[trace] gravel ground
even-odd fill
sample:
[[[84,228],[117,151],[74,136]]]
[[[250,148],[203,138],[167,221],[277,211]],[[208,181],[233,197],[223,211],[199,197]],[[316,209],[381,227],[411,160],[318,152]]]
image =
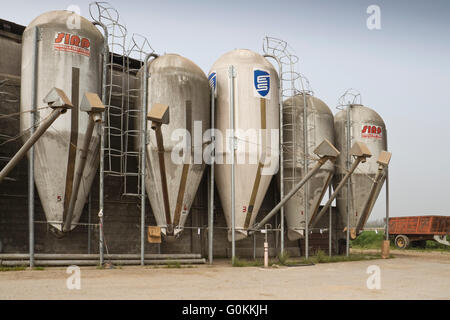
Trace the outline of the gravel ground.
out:
[[[227,261],[217,261],[214,266],[203,265],[190,268],[177,268],[125,267],[118,269],[100,270],[93,267],[81,267],[81,290],[68,290],[65,283],[69,275],[64,268],[47,268],[41,271],[33,270],[0,272],[0,299],[450,299],[450,252],[392,251],[394,259],[320,264],[312,266],[272,268],[268,269],[253,267],[231,268]],[[370,275],[365,272],[370,265],[379,266],[381,274],[381,289],[367,289],[366,281]]]

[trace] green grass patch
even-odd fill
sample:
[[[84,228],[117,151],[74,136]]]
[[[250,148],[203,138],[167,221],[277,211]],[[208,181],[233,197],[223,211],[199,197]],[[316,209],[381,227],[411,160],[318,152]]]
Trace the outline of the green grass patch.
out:
[[[191,265],[182,265],[180,262],[176,261],[169,261],[167,264],[167,265],[162,266],[165,268],[195,268],[195,266]]]
[[[329,263],[344,262],[355,261],[364,261],[368,260],[381,259],[381,254],[350,254],[349,256],[341,255],[335,255],[331,257],[322,250],[318,250],[317,254],[306,259],[300,259],[299,263],[304,264],[309,264],[314,263],[312,264]]]
[[[350,243],[352,248],[365,249],[380,249],[382,245],[382,243],[384,239],[384,233],[380,232],[376,233],[375,231],[364,231],[354,240],[353,239]]]
[[[445,245],[437,242],[433,240],[426,240],[425,246],[414,246],[416,245],[410,243],[409,247],[404,250],[424,251],[433,251],[446,252],[450,252],[450,246]]]
[[[381,259],[381,254],[351,254],[347,257],[348,256],[329,256],[323,250],[319,250],[315,255],[311,256],[307,259],[303,258],[293,258],[291,259],[287,253],[281,254],[275,259],[269,260],[269,266],[292,266],[305,265],[325,263],[331,263],[353,261],[364,261],[368,260]],[[233,267],[263,267],[264,265],[263,260],[255,259],[257,260],[251,260],[241,259],[237,257],[234,260]],[[394,256],[390,256],[391,259]]]
[[[426,242],[425,249],[429,249],[439,251],[450,251],[450,246],[445,245],[433,240],[427,240]],[[450,235],[447,235],[447,241],[450,241]]]
[[[16,266],[12,267],[0,267],[0,272],[15,271],[23,271],[27,269],[27,267],[25,266]]]
[[[264,264],[264,262],[260,260],[250,260],[240,259],[239,257],[235,257],[232,263],[233,267],[252,267],[263,266]]]
[[[278,259],[280,264],[283,265],[288,265],[290,261],[289,262],[290,256],[289,254],[286,250],[284,251],[283,252],[279,254]]]
[[[168,261],[166,266],[164,267],[169,268],[181,268],[181,264],[179,262],[175,261]]]
[[[196,266],[192,265],[183,265],[178,262],[171,262],[166,265],[151,265],[145,267],[148,269],[152,269],[169,268],[196,268]]]
[[[45,270],[45,268],[41,266],[37,266],[32,268],[34,269],[32,270],[41,271]]]
[[[375,231],[364,231],[354,240],[351,241],[351,247],[357,249],[381,249],[382,242],[385,238],[384,232],[380,232],[376,233]],[[424,247],[416,246],[416,243],[410,243],[409,247],[404,250],[434,251],[450,251],[450,247],[439,243],[433,240],[427,240]],[[390,242],[390,249],[397,249],[394,244],[392,240]],[[450,236],[447,236],[447,240],[450,241]]]

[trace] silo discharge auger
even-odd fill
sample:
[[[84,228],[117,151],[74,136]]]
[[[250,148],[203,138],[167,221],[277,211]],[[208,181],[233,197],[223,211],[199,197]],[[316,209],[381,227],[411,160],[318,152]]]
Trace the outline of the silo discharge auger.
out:
[[[325,139],[314,151],[315,154],[319,156],[315,167],[305,175],[303,179],[293,187],[289,193],[279,202],[275,208],[271,210],[263,220],[256,224],[252,230],[258,230],[268,222],[283,206],[291,197],[295,195],[300,188],[312,177],[316,174],[323,165],[329,160],[332,162],[334,162],[340,153],[329,141]]]
[[[391,153],[386,151],[382,151],[379,156],[377,162],[379,165],[377,174],[375,178],[368,197],[365,203],[361,214],[361,218],[357,226],[355,234],[357,236],[363,228],[368,219],[370,213],[373,207],[386,177],[386,170],[389,164],[391,157]]]
[[[85,135],[82,148],[80,151],[80,161],[77,169],[72,192],[64,222],[63,232],[69,232],[71,227],[73,213],[79,190],[88,155],[89,147],[90,146],[94,129],[96,123],[100,123],[102,120],[102,113],[104,112],[105,108],[98,95],[94,93],[86,93],[83,98],[82,102],[80,106],[80,110],[88,113],[89,118]]]
[[[158,155],[162,189],[164,206],[167,228],[167,235],[173,235],[173,227],[170,212],[170,208],[168,191],[167,182],[166,169],[164,155],[165,152],[164,147],[163,135],[161,129],[161,125],[169,123],[169,106],[161,104],[155,104],[150,111],[147,116],[147,120],[153,121],[151,127],[155,132],[157,144],[157,149]]]
[[[41,124],[38,128],[24,144],[14,156],[2,170],[0,173],[0,183],[19,162],[25,156],[27,152],[54,122],[59,116],[67,111],[67,109],[71,109],[73,107],[72,104],[66,95],[62,90],[57,88],[53,88],[48,94],[44,100],[53,111],[51,113]]]
[[[352,165],[350,169],[341,181],[334,191],[334,192],[318,214],[314,218],[313,216],[310,223],[310,227],[312,227],[318,222],[328,209],[332,202],[337,196],[339,192],[361,162],[363,163],[372,156],[371,152],[365,144],[361,142],[355,142],[350,151],[351,155],[356,158]]]

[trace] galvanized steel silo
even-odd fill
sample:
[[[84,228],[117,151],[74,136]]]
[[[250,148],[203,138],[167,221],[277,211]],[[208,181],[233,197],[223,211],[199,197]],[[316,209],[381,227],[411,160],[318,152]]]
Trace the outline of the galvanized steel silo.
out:
[[[313,151],[325,138],[334,144],[334,127],[333,114],[326,104],[321,100],[309,94],[300,93],[284,101],[283,106],[284,168],[284,188],[286,194],[305,176],[304,167],[304,107],[305,101],[307,106],[307,127],[308,157],[315,157]],[[289,240],[297,240],[305,235],[306,222],[304,209],[305,207],[305,193],[303,187],[285,204],[285,212],[288,229],[288,236]],[[308,207],[308,223],[314,215],[318,211],[320,203],[330,183],[335,168],[331,162],[327,162],[321,168],[308,182],[308,198],[306,202]],[[317,164],[310,158],[308,164],[308,172]]]
[[[279,97],[278,75],[271,63],[260,55],[249,50],[237,49],[223,55],[215,62],[210,71],[209,77],[216,88],[216,127],[219,131],[216,135],[216,160],[215,179],[226,220],[229,229],[228,238],[231,242],[232,217],[231,178],[231,154],[229,146],[235,144],[235,201],[234,205],[235,217],[236,241],[244,238],[248,235],[247,229],[253,225],[273,175],[277,172],[278,166]],[[233,104],[235,141],[231,144],[228,133],[231,128],[230,109]],[[230,69],[233,65],[234,101],[231,102]]]
[[[148,67],[148,88],[147,102],[149,111],[156,104],[163,104],[169,106],[169,124],[161,126],[164,150],[164,161],[165,169],[162,173],[158,153],[157,138],[148,121],[147,134],[149,138],[146,150],[146,157],[147,161],[145,181],[146,189],[157,224],[161,228],[161,232],[167,236],[178,236],[183,229],[205,169],[205,163],[202,157],[204,145],[203,135],[210,126],[210,91],[207,77],[201,69],[191,60],[176,54],[166,54],[151,61]],[[167,184],[167,195],[162,185],[162,178],[165,173]],[[165,204],[165,196],[168,201],[168,213]],[[144,72],[140,70],[141,77]],[[141,121],[139,118],[138,127]]]
[[[336,147],[341,153],[336,162],[336,173],[333,183],[336,187],[346,173],[347,151],[356,142],[362,142],[367,145],[372,155],[365,163],[361,163],[350,178],[349,211],[349,224],[350,230],[355,229],[360,221],[363,208],[365,203],[369,197],[369,194],[379,167],[377,161],[381,151],[387,151],[387,136],[385,123],[379,114],[370,108],[357,104],[348,105],[349,110],[350,124],[350,145],[348,146],[347,137],[347,109],[342,110],[336,114],[334,123]],[[347,225],[347,187],[343,187],[337,197],[337,206],[339,213],[337,224],[337,228],[344,229]],[[375,195],[374,201],[375,201],[384,183],[380,183]]]
[[[21,130],[25,138],[28,138],[27,130],[32,126],[30,113],[33,103],[33,76],[38,83],[36,95],[37,108],[44,107],[43,99],[53,87],[63,89],[75,107],[59,117],[35,144],[35,168],[34,177],[37,188],[47,219],[56,230],[62,231],[62,225],[67,213],[68,206],[72,193],[75,171],[81,155],[80,150],[86,131],[90,115],[78,109],[83,96],[87,92],[101,94],[103,36],[91,22],[75,13],[68,11],[52,11],[43,14],[33,20],[23,33],[21,88]],[[87,162],[84,170],[72,217],[70,229],[74,228],[79,219],[88,196],[98,166],[99,128],[95,128],[87,156]],[[37,73],[32,62],[35,27],[38,27],[37,58]],[[50,114],[50,108],[37,111],[37,121],[42,120]]]

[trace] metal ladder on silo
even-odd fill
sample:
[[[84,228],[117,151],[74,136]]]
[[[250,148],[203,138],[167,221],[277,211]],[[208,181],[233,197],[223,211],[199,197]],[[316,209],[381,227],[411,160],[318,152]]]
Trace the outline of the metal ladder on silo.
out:
[[[138,169],[141,167],[141,152],[140,148],[136,148],[136,145],[142,135],[144,129],[136,126],[138,120],[142,115],[143,109],[141,105],[141,100],[144,94],[144,89],[140,85],[140,78],[144,75],[138,75],[138,73],[144,65],[145,57],[150,53],[155,53],[147,39],[143,36],[138,34],[133,34],[131,41],[130,47],[127,53],[127,57],[129,61],[127,72],[127,95],[126,108],[124,112],[125,116],[123,162],[124,196],[133,196],[137,197],[141,196],[141,175]],[[137,67],[132,66],[130,60],[133,58],[140,62]],[[133,81],[138,85],[135,87],[131,86]]]
[[[127,30],[125,26],[119,22],[119,16],[118,11],[105,2],[95,2],[90,4],[90,13],[93,20],[106,28],[105,32],[108,42],[109,52],[106,65],[106,83],[104,84],[105,96],[105,110],[103,127],[104,131],[104,167],[101,175],[116,176],[121,176],[123,171],[122,157],[123,147],[123,123],[126,91],[125,90],[126,78],[125,73],[127,61],[125,46],[127,34]]]
[[[100,22],[107,27],[108,35],[109,56],[107,66],[107,72],[105,108],[105,121],[103,125],[105,131],[104,154],[104,169],[102,174],[123,178],[122,196],[141,196],[140,149],[135,147],[135,140],[141,136],[143,130],[135,127],[134,121],[141,116],[140,103],[136,102],[141,93],[141,87],[134,87],[132,83],[139,83],[137,73],[142,66],[146,53],[153,51],[146,38],[137,34],[133,34],[128,50],[126,46],[128,32],[125,26],[119,22],[119,13],[105,1],[91,4],[98,10],[98,17],[91,16],[94,20]],[[131,65],[133,58],[140,62],[138,66]]]
[[[336,107],[337,110],[345,111],[347,107],[353,104],[362,104],[362,100],[361,95],[357,90],[351,88],[346,90],[342,96],[338,100],[338,104]],[[349,199],[350,197],[348,211],[352,213],[355,206],[354,201],[354,187],[355,185],[351,175],[348,181],[350,186]],[[352,121],[350,117],[350,123],[346,125],[345,132],[346,138],[349,133],[350,135],[350,141],[352,141],[353,135],[351,131],[352,129]],[[348,157],[347,155],[350,151],[351,145],[346,144],[346,148],[340,152],[345,152],[347,159]],[[351,158],[350,161],[346,160],[346,164],[344,169],[347,173],[351,165]],[[347,198],[343,196],[341,191],[336,198],[336,202],[338,199],[342,200],[346,200]],[[350,132],[348,132],[348,128],[350,128]],[[359,170],[359,168],[356,169]]]

